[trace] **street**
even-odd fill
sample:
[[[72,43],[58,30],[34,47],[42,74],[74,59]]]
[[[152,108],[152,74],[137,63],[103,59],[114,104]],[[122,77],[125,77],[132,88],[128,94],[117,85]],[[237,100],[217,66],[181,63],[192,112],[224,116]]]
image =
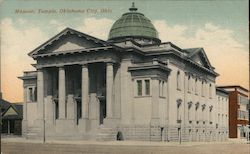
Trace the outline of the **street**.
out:
[[[142,154],[166,154],[164,153],[171,154],[250,154],[250,144],[242,143],[223,142],[221,143],[184,143],[180,146],[178,143],[146,142],[132,142],[128,141],[118,142],[104,142],[106,143],[101,142],[89,143],[88,142],[80,143],[75,144],[74,142],[70,144],[66,143],[48,143],[42,144],[44,143],[12,142],[8,142],[2,141],[2,154],[16,154],[14,153],[22,154]]]

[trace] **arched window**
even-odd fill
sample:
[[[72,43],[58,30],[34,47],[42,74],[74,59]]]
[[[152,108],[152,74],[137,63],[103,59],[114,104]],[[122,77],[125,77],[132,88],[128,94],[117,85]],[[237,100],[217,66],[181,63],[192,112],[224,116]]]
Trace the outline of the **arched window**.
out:
[[[192,91],[191,90],[191,76],[189,74],[188,79],[188,92]]]
[[[199,94],[197,92],[197,86],[198,82],[197,84],[198,80],[196,77],[195,82],[195,94]]]
[[[164,91],[165,93],[164,88],[164,81],[162,81],[162,96],[164,96]]]
[[[181,90],[181,85],[180,80],[181,82],[180,77],[180,71],[178,71],[177,74],[177,89],[180,90]]]
[[[209,98],[212,98],[212,86],[213,85],[209,84]]]
[[[182,101],[183,100],[179,99],[177,101],[177,122],[180,122],[181,118],[180,108]]]
[[[198,115],[198,111],[200,103],[198,101],[195,105],[195,120],[198,125],[199,122]]]
[[[213,105],[209,106],[209,120],[210,124],[212,124],[212,120],[213,122],[212,117],[212,112],[213,106],[211,106]]]
[[[192,123],[191,112],[192,105],[192,101],[188,102],[188,119],[189,123]]]
[[[203,104],[202,107],[202,119],[201,119],[203,122],[204,125],[205,123],[206,118],[205,115],[206,110],[205,112],[206,106],[206,104]]]
[[[201,88],[201,95],[204,96],[204,81],[202,81]]]

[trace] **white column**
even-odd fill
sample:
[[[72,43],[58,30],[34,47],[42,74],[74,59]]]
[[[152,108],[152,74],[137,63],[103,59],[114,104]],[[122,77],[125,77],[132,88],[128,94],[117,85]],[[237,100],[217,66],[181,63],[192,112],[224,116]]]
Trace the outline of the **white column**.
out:
[[[9,124],[7,126],[8,134],[10,134],[10,122],[11,121],[7,120],[7,124]]]
[[[66,105],[65,94],[66,96],[65,91],[65,71],[64,67],[59,67],[59,119],[64,119],[65,117]]]
[[[44,75],[43,70],[39,69],[38,68],[37,75],[37,106],[38,118],[39,120],[43,119],[43,113],[44,107],[43,109],[44,105],[43,107],[44,99]]]
[[[24,96],[23,99],[23,120],[27,120],[27,87],[24,87],[23,96]]]
[[[113,117],[112,108],[112,102],[113,86],[113,63],[107,63],[106,70],[106,96],[107,112],[107,118],[111,118]]]
[[[81,84],[82,90],[82,118],[84,119],[88,118],[88,110],[89,106],[88,108],[89,96],[89,73],[87,64],[83,65],[82,66],[82,86]]]

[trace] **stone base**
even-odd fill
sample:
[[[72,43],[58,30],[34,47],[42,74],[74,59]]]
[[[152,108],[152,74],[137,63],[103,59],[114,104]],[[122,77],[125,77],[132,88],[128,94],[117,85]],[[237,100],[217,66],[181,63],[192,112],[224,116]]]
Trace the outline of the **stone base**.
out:
[[[77,128],[76,125],[76,120],[70,119],[58,119],[58,121],[57,119],[55,123],[56,133],[60,134],[58,133],[65,133],[63,134],[67,133],[66,134],[68,133],[75,132]]]
[[[25,139],[27,136],[27,135],[28,129],[27,131],[28,127],[27,129],[28,121],[26,120],[22,120],[22,135]]]
[[[105,118],[103,123],[105,124],[102,124],[106,127],[108,127],[113,128],[117,126],[117,124],[118,120],[115,118]]]
[[[32,127],[32,128],[28,133],[27,131],[27,136],[31,136],[31,133],[33,137],[31,138],[43,141],[44,139],[44,120],[42,119],[37,119],[39,120],[35,120],[34,123],[34,127]]]
[[[220,128],[216,129],[215,127],[209,126],[204,125],[203,127],[199,125],[195,126],[191,125],[184,126],[183,124],[180,128],[180,125],[171,125],[159,126],[159,120],[155,119],[148,124],[119,124],[117,119],[106,118],[103,125],[99,125],[98,121],[94,119],[79,119],[78,126],[75,119],[59,119],[54,122],[52,121],[47,121],[45,124],[45,138],[49,140],[92,140],[109,141],[117,139],[117,134],[121,134],[123,139],[123,140],[146,141],[154,141],[179,142],[181,139],[181,142],[204,142],[219,141],[223,141],[227,140],[228,136],[228,132],[227,128]],[[27,138],[43,140],[44,130],[43,132],[44,125],[43,120],[36,120],[34,126],[27,128]],[[23,121],[24,125],[27,121]]]
[[[150,124],[152,126],[160,126],[160,119],[158,118],[153,118],[155,119],[151,119]]]

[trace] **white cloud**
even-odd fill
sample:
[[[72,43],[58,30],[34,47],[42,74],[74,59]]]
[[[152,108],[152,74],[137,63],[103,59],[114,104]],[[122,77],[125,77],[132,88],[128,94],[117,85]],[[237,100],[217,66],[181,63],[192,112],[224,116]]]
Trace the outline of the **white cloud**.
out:
[[[58,32],[61,31],[67,27],[66,25],[67,24],[63,22],[59,22],[58,20],[53,19],[49,21],[49,27],[53,29],[56,29]]]
[[[72,27],[70,28],[73,28],[79,31],[92,36],[96,37],[100,39],[107,40],[109,32],[114,21],[110,19],[105,18],[99,19],[92,17],[88,17],[90,18],[85,18],[83,21],[76,24]],[[67,23],[53,19],[49,21],[50,28],[56,29],[57,32],[61,31],[67,27]]]
[[[105,40],[107,40],[109,32],[114,21],[106,18],[98,19],[92,17],[90,18],[86,18],[82,24],[80,24],[80,26],[76,28],[78,30],[89,35]]]
[[[12,101],[22,100],[22,81],[17,79],[17,76],[21,76],[24,69],[29,70],[35,69],[30,65],[35,62],[26,54],[28,53],[39,45],[46,40],[46,36],[40,28],[33,26],[31,26],[21,30],[15,28],[13,21],[9,18],[6,18],[1,21],[1,48],[2,66],[1,64],[2,70],[2,79],[1,77],[2,83],[2,90],[4,93],[4,97]],[[21,19],[17,22],[26,22],[25,20]]]
[[[249,79],[249,75],[248,70],[249,70],[248,57],[248,49],[236,40],[233,36],[234,32],[232,30],[221,27],[212,23],[207,23],[202,27],[194,31],[194,35],[187,35],[188,31],[192,30],[191,28],[184,25],[179,25],[169,26],[166,22],[162,20],[154,21],[154,24],[159,33],[159,37],[164,41],[169,41],[183,48],[203,47],[205,50],[212,64],[216,69],[216,71],[221,75],[218,79],[218,84],[240,84],[248,88]]]

